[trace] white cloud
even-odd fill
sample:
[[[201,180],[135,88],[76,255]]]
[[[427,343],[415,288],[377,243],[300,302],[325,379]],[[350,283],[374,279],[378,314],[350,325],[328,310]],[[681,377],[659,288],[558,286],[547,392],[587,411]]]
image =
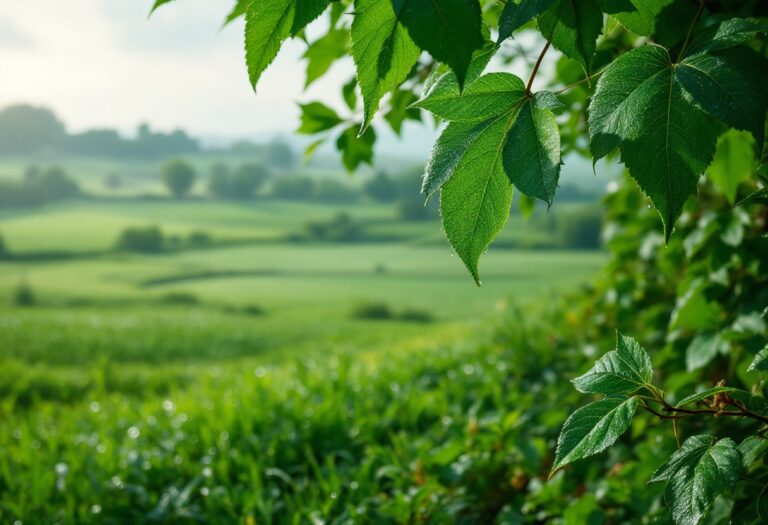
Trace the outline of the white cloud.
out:
[[[294,101],[312,98],[338,101],[337,89],[352,74],[349,63],[333,69],[330,77],[314,86],[309,94],[303,94],[304,68],[300,61],[304,46],[299,41],[286,44],[277,60],[264,75],[256,96],[250,88],[243,59],[242,21],[218,30],[230,4],[205,0],[185,0],[163,7],[147,20],[151,0],[76,0],[69,2],[26,0],[22,2],[3,2],[0,18],[5,26],[13,27],[35,44],[4,49],[1,63],[0,106],[21,102],[50,106],[74,130],[96,127],[116,127],[124,131],[133,130],[138,123],[146,121],[161,129],[184,128],[196,134],[227,136],[244,136],[273,132],[289,132],[296,128],[299,117]]]

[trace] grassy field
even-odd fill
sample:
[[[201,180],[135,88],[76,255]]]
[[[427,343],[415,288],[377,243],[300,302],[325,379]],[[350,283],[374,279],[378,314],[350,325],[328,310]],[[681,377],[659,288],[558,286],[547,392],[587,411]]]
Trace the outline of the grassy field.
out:
[[[242,205],[193,199],[183,202],[111,198],[0,212],[0,232],[13,256],[0,264],[0,523],[235,523],[254,524],[345,523],[403,523],[428,510],[441,523],[454,522],[444,504],[464,505],[477,524],[498,511],[497,504],[454,492],[467,481],[443,479],[440,473],[462,456],[488,454],[491,443],[465,441],[480,412],[468,406],[483,399],[481,413],[504,424],[497,408],[527,394],[502,391],[507,370],[498,353],[511,350],[506,343],[489,348],[476,344],[490,333],[489,323],[513,302],[531,309],[591,279],[605,259],[601,252],[492,249],[480,263],[485,286],[477,288],[445,242],[436,222],[398,222],[392,206],[368,203],[339,206],[263,200]],[[167,236],[206,232],[213,242],[207,248],[170,250],[152,255],[113,250],[122,228],[157,224]],[[289,241],[310,221],[327,220],[342,210],[366,227],[363,243],[326,243]],[[531,448],[509,454],[528,464],[548,448],[544,438]],[[514,215],[504,235],[515,241],[526,235],[523,219]],[[513,472],[505,466],[486,482],[500,483]],[[22,289],[32,290],[31,306],[18,306]],[[424,496],[413,495],[414,486],[424,486]]]

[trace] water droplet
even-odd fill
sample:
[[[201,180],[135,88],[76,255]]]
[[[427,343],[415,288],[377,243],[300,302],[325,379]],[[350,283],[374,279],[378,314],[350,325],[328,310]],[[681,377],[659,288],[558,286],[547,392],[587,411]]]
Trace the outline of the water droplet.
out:
[[[55,471],[57,475],[61,476],[65,476],[68,472],[69,469],[67,464],[65,463],[57,463],[55,466]]]
[[[100,505],[96,504],[95,504],[90,507],[91,514],[97,514],[101,513],[102,508]]]
[[[136,439],[140,436],[141,432],[140,431],[137,427],[133,426],[128,429],[127,433],[128,437],[132,439]]]

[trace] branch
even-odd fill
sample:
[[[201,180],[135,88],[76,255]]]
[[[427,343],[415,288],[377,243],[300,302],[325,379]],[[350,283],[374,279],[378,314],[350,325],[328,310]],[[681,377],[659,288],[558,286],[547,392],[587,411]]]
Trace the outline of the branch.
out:
[[[547,40],[546,44],[540,53],[538,57],[528,81],[526,88],[526,93],[529,97],[531,94],[531,89],[533,81],[538,71],[545,54],[549,48],[551,43]]]

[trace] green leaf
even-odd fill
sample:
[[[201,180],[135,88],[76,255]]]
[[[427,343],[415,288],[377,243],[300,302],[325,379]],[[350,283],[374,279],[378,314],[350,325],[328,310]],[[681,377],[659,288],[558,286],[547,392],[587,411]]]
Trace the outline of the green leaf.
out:
[[[312,134],[331,129],[343,121],[334,110],[319,102],[312,102],[307,104],[300,104],[301,112],[301,124],[298,132],[306,134]]]
[[[409,90],[399,89],[392,93],[389,101],[390,109],[384,117],[394,132],[399,136],[402,129],[402,125],[405,120],[410,120],[419,121],[421,115],[418,109],[411,107],[416,100],[416,96]]]
[[[596,41],[602,29],[603,21],[603,15],[597,0],[559,0],[538,18],[539,29],[546,40],[550,40],[553,46],[564,54],[580,63],[588,74],[590,70],[592,60],[596,49]]]
[[[558,183],[561,163],[560,134],[554,114],[548,109],[543,109],[537,105],[538,99],[529,97],[523,104],[509,132],[503,152],[504,168],[511,182],[525,195],[541,199],[551,205],[554,198]],[[551,103],[551,98],[543,97],[545,105]]]
[[[342,96],[348,108],[353,111],[357,108],[357,96],[356,91],[357,83],[355,78],[352,78],[349,82],[342,86]]]
[[[402,22],[403,11],[408,0],[357,0],[355,4],[356,14],[352,23],[352,55],[356,65],[358,82],[360,86],[364,104],[364,117],[361,130],[366,130],[379,106],[381,98],[404,81],[419,58],[420,50],[414,42]]]
[[[624,394],[633,393],[652,381],[653,375],[653,369],[650,357],[635,339],[617,333],[616,350],[611,351],[601,357],[587,373],[571,381],[577,390],[583,393]]]
[[[751,132],[761,151],[763,142],[765,117],[768,106],[768,63],[763,56],[744,45],[709,53],[701,53],[683,60],[676,69],[676,77],[684,88],[709,115],[734,128]]]
[[[744,468],[748,468],[755,462],[762,459],[768,450],[768,440],[762,437],[754,436],[750,436],[740,443],[738,448],[742,455],[742,464]]]
[[[615,443],[618,438],[629,428],[637,406],[637,399],[620,396],[611,396],[578,409],[566,420],[558,440],[555,461],[550,476],[558,470],[571,462],[600,453]]]
[[[338,60],[346,55],[349,42],[349,30],[331,29],[322,37],[309,45],[302,58],[308,60],[305,88],[310,86],[313,82],[323,76],[330,68],[334,61]]]
[[[766,25],[750,19],[733,18],[705,28],[697,33],[692,39],[687,49],[687,56],[697,53],[725,49],[744,43],[753,38],[759,33],[765,33],[768,28]]]
[[[720,316],[720,308],[716,302],[710,300],[706,297],[707,283],[701,279],[696,279],[683,284],[670,319],[670,329],[676,329],[680,328],[692,330],[712,330],[717,327]]]
[[[500,43],[510,37],[514,31],[545,11],[553,4],[555,0],[508,0],[500,16],[498,25],[499,31],[498,42]]]
[[[674,407],[681,408],[690,404],[710,398],[719,393],[735,392],[740,390],[732,387],[716,386],[685,397],[676,403]]]
[[[507,73],[491,73],[482,76],[470,83],[462,94],[454,75],[446,76],[445,82],[441,77],[421,99],[414,103],[415,107],[426,109],[441,118],[453,122],[484,120],[504,113],[520,102],[525,95],[525,86],[522,80],[514,75]]]
[[[445,181],[441,194],[441,215],[444,230],[451,245],[469,270],[476,283],[480,284],[478,261],[493,239],[502,229],[509,215],[513,190],[503,169],[502,154],[505,138],[516,112],[512,113],[478,123],[451,123],[440,137],[427,169],[425,188],[432,188],[438,186],[437,178]]]
[[[233,21],[238,18],[245,15],[248,7],[253,0],[237,0],[236,4],[234,5],[232,9],[226,17],[223,25],[225,26]]]
[[[482,18],[479,0],[404,0],[403,23],[407,28],[414,42],[421,48],[429,52],[435,59],[448,65],[455,73],[460,86],[464,85],[466,75],[475,50],[480,49],[485,43],[482,33]],[[394,0],[395,4],[401,0]]]
[[[256,89],[257,83],[263,72],[276,57],[284,40],[290,36],[295,14],[295,2],[291,0],[255,0],[249,6],[246,13],[245,36],[246,62],[252,87]]]
[[[150,11],[150,15],[155,12],[158,8],[175,0],[155,0],[155,1]]]
[[[748,371],[764,371],[768,370],[768,343],[763,349],[759,351],[749,366]]]
[[[732,129],[721,135],[718,140],[716,152],[712,163],[707,170],[707,176],[723,193],[731,204],[735,202],[740,184],[751,179],[757,168],[757,160],[755,154],[755,145],[751,136],[747,133]]]
[[[686,351],[686,365],[688,371],[694,371],[708,364],[719,353],[724,353],[728,348],[727,344],[717,332],[704,332],[696,335],[689,345]]]
[[[712,436],[698,435],[689,438],[670,458],[667,463],[657,470],[650,482],[662,481],[666,480],[665,500],[670,509],[675,523],[679,525],[697,525],[705,515],[715,498],[726,491],[732,490],[742,469],[742,458],[735,442],[728,438],[717,441]]]
[[[291,36],[295,36],[305,28],[310,23],[320,16],[328,6],[331,0],[294,0],[296,13],[294,17],[291,29]],[[263,1],[275,1],[273,0],[260,0]]]
[[[338,138],[336,144],[338,150],[342,152],[342,161],[348,171],[353,171],[362,163],[372,164],[373,154],[373,146],[375,142],[376,136],[373,128],[368,128],[362,135],[358,136],[358,126],[352,125],[344,130],[344,131]]]
[[[601,4],[604,10],[613,16],[622,25],[629,30],[639,35],[648,36],[653,34],[656,29],[656,22],[657,18],[664,8],[671,4],[675,0],[631,0],[629,3],[633,9],[629,10],[623,10],[614,12],[608,9],[612,5],[616,4],[615,0],[604,0]]]
[[[696,192],[698,179],[713,157],[717,138],[716,127],[708,116],[688,100],[677,78],[676,70],[666,49],[656,46],[644,46],[626,53],[613,62],[605,71],[598,82],[590,107],[589,124],[591,148],[595,161],[620,146],[621,157],[632,175],[657,208],[663,221],[666,238],[670,236],[673,225],[688,197]]]

